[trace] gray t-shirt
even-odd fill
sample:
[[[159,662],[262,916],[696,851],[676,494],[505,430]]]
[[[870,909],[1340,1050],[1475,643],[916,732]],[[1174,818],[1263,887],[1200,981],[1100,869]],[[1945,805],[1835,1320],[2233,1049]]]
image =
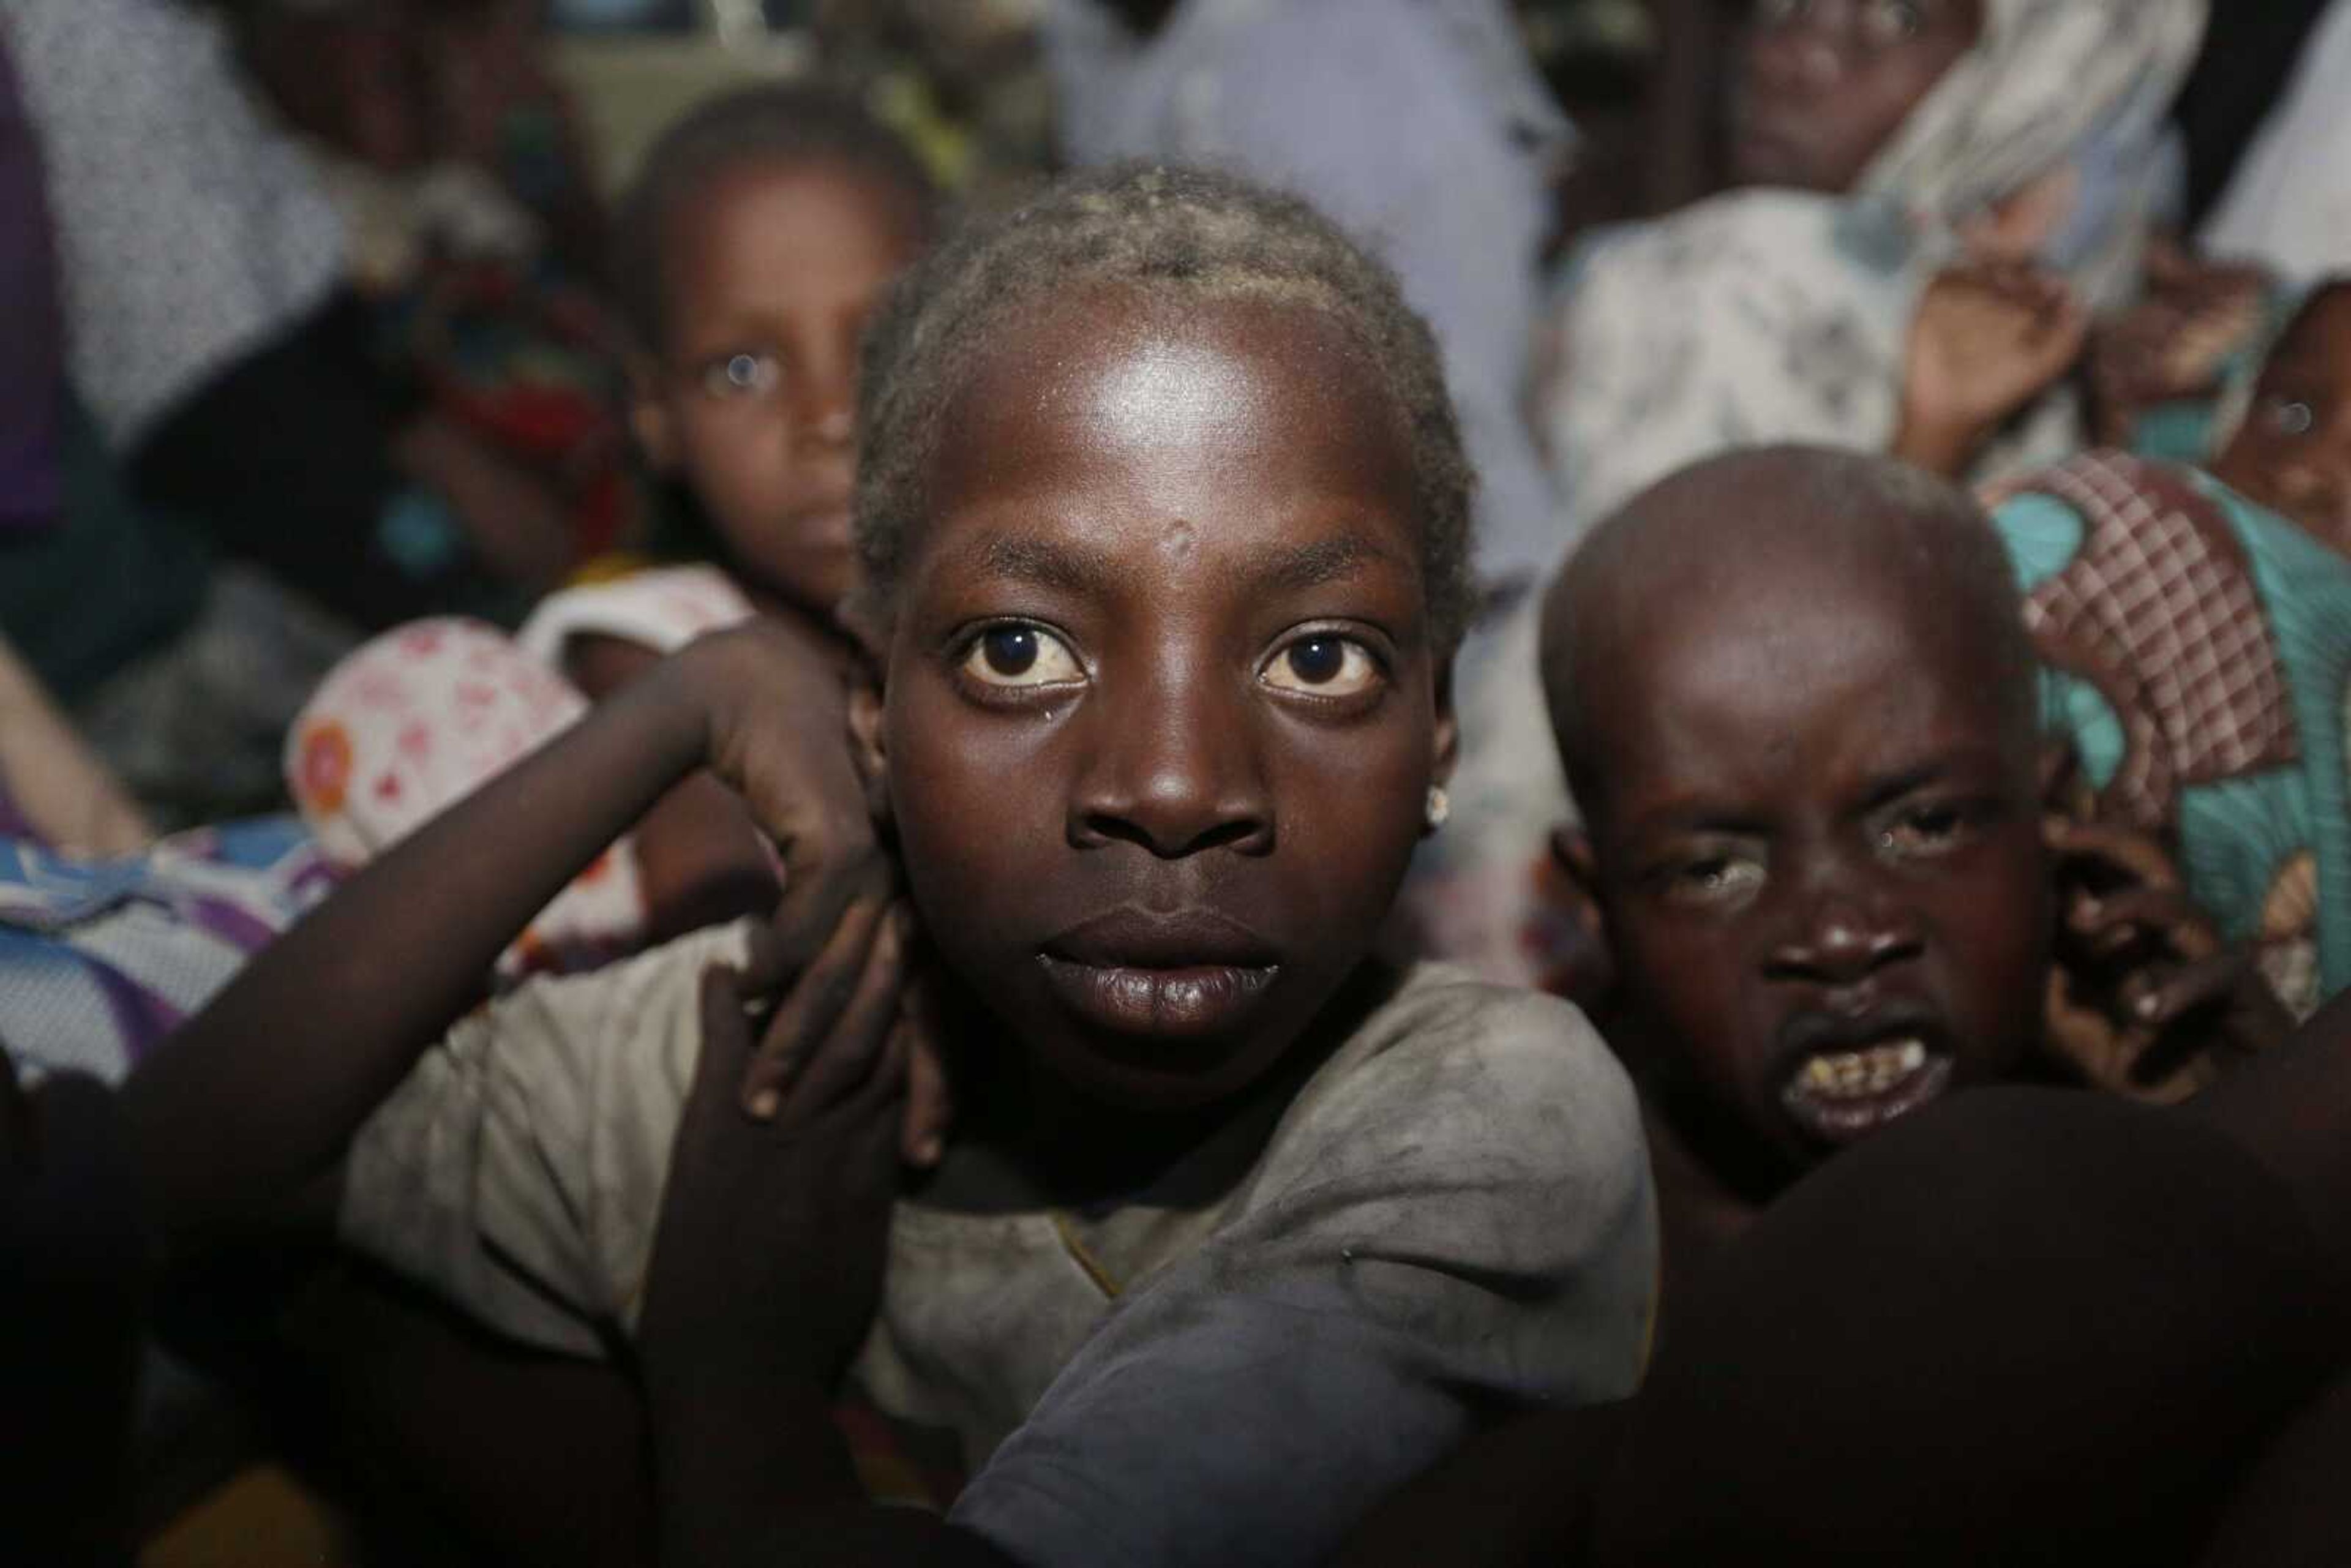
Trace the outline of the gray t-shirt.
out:
[[[1302,1086],[1249,1174],[1206,1207],[974,1215],[902,1202],[893,1218],[883,1304],[854,1372],[886,1415],[956,1432],[977,1473],[952,1516],[1028,1564],[1294,1563],[1319,1561],[1373,1501],[1457,1445],[1492,1402],[1581,1404],[1629,1395],[1645,1356],[1657,1260],[1654,1198],[1631,1086],[1581,1014],[1566,1003],[1421,966]],[[741,955],[740,930],[706,933],[590,976],[534,982],[459,1027],[372,1120],[352,1149],[340,1228],[350,1243],[437,1287],[496,1326],[540,1345],[593,1354],[603,1330],[634,1325],[670,1150],[698,1042],[697,975]]]

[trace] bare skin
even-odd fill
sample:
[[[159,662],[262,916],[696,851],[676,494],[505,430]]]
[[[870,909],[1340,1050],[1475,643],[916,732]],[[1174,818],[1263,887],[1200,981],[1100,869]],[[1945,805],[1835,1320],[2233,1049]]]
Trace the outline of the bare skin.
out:
[[[2213,467],[2215,475],[2250,498],[2283,515],[2336,551],[2351,556],[2351,286],[2338,285],[2322,291],[2305,307],[2264,367],[2244,423]]]
[[[664,343],[632,361],[632,427],[651,464],[689,487],[725,549],[726,570],[763,612],[828,628],[854,576],[848,524],[854,455],[852,428],[858,338],[888,281],[915,256],[921,235],[901,195],[824,162],[767,162],[725,170],[670,220],[664,246]],[[738,800],[713,779],[683,782],[649,812],[633,835],[653,939],[775,907],[775,871]],[[657,657],[650,648],[608,637],[580,636],[566,650],[567,673],[591,700],[601,701],[642,674]]]
[[[1891,455],[1933,473],[1954,478],[1964,476],[1991,435],[2064,375],[2081,356],[2088,329],[2088,313],[2061,277],[2026,262],[1966,263],[1948,269],[1930,284],[1911,323],[1899,424]]]
[[[1855,499],[1858,457],[1782,448],[1722,459],[1662,486],[1582,555],[1548,605],[1547,682],[1580,693],[1562,740],[1586,826],[1558,840],[1579,918],[1608,953],[1612,990],[1585,999],[1645,1085],[1664,1208],[1670,1299],[1790,1181],[1894,1118],[1974,1084],[2067,1078],[2150,1096],[2170,1081],[2182,1058],[2221,1039],[2252,1049],[2283,1031],[2247,952],[2223,945],[2155,845],[2055,810],[2064,782],[2038,741],[2020,612],[1991,530],[1955,491],[1938,515],[1875,514]],[[1915,1059],[1915,1080],[1877,1058],[1889,1045]],[[1888,1081],[1882,1095],[1855,1082],[1874,1073]]]
[[[1735,73],[1730,162],[1735,183],[1839,193],[1852,190],[1874,159],[1925,97],[1980,37],[1983,22],[1981,0],[1758,0]]]
[[[776,717],[794,714],[814,732],[846,733],[845,694],[827,657],[774,626],[758,626],[698,645],[386,853],[265,952],[144,1063],[121,1093],[123,1116],[142,1166],[142,1188],[159,1233],[174,1245],[191,1245],[268,1210],[291,1188],[327,1175],[359,1123],[478,996],[492,960],[545,903],[679,779],[706,766],[746,797],[794,879],[796,908],[840,906],[844,872],[873,855],[872,824],[846,746],[807,745]],[[225,1144],[217,1131],[227,1121],[241,1134]]]
[[[989,1075],[1020,1086],[1014,1116],[975,1116],[963,1138],[1033,1191],[1111,1190],[1183,1155],[1322,1032],[1322,1015],[1363,965],[1453,751],[1444,651],[1431,639],[1405,433],[1353,342],[1315,314],[1234,303],[1158,312],[1129,296],[1104,292],[1003,334],[954,400],[892,627],[882,700],[859,710],[869,768],[885,780],[914,906],[963,1008],[987,1025]],[[664,1228],[653,1263],[643,1345],[653,1430],[668,1561],[747,1564],[786,1542],[825,1540],[831,1562],[998,1561],[992,1547],[935,1521],[857,1507],[822,1419],[822,1396],[877,1287],[873,1275],[810,1264],[807,1239],[878,1270],[873,1242],[840,1228],[885,1218],[855,1171],[871,1171],[891,1038],[857,990],[894,961],[881,936],[852,937],[833,956],[837,1027],[801,1071],[833,1084],[799,1134],[762,1159],[740,1117],[696,1115],[675,1159],[742,1173],[735,1229]],[[664,1345],[674,1323],[678,1341],[762,1346],[722,1380]],[[820,1278],[746,1292],[737,1272],[748,1252]],[[775,1316],[785,1301],[834,1326],[791,1333]]]

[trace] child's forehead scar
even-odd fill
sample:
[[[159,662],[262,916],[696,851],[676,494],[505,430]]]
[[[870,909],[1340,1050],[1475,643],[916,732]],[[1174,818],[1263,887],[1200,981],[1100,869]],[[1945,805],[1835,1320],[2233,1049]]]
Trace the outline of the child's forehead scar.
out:
[[[1082,541],[1035,535],[991,533],[956,551],[954,564],[957,570],[1081,595],[1106,591],[1124,576],[1116,552]],[[1225,572],[1258,588],[1299,591],[1343,580],[1374,564],[1411,570],[1414,564],[1376,540],[1353,533],[1341,533],[1305,541],[1255,540],[1241,559],[1222,564]],[[1191,524],[1179,524],[1188,537],[1197,537]]]

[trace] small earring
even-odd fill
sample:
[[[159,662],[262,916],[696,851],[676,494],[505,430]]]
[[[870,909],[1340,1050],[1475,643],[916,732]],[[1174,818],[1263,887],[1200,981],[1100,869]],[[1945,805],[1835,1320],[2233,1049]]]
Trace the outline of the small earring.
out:
[[[1443,828],[1449,820],[1451,809],[1449,796],[1442,786],[1431,786],[1427,792],[1425,809],[1425,821],[1427,831],[1433,832]]]

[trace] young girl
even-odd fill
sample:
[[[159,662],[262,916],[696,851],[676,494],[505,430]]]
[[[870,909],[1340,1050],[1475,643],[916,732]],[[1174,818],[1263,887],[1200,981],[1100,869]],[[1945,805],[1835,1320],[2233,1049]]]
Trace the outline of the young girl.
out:
[[[910,933],[878,886],[849,903],[802,878],[775,936],[723,928],[589,975],[536,981],[458,1028],[351,1147],[340,1216],[343,1236],[535,1343],[590,1354],[634,1336],[648,1385],[665,1540],[674,1562],[759,1553],[856,1491],[825,1414],[841,1371],[887,1416],[946,1431],[975,1476],[945,1528],[904,1514],[834,1514],[821,1529],[846,1553],[868,1529],[1021,1563],[1315,1562],[1371,1500],[1463,1438],[1489,1409],[1620,1396],[1638,1377],[1655,1263],[1652,1203],[1628,1085],[1571,1007],[1427,967],[1388,972],[1368,952],[1416,843],[1447,817],[1447,665],[1468,607],[1467,473],[1430,338],[1384,273],[1302,206],[1207,175],[1127,172],[1076,181],[954,245],[916,273],[868,346],[858,532],[882,692],[856,706],[859,753],[895,833],[912,910],[935,953],[925,1009],[963,1072],[961,1133],[926,1184],[898,1193],[890,1145]],[[369,941],[268,954],[219,1009],[283,1030],[318,1006],[365,1037],[446,1026],[479,968],[528,912],[674,780],[704,765],[744,789],[787,847],[805,841],[811,799],[790,782],[831,738],[793,729],[835,677],[766,623],[704,640],[637,681],[558,741],[400,846],[337,896],[369,913]],[[742,998],[765,1006],[796,969],[753,1056]]]
[[[911,153],[855,106],[810,89],[769,87],[729,95],[692,114],[657,144],[621,214],[615,261],[621,298],[634,336],[632,425],[651,466],[676,483],[663,555],[712,565],[608,560],[539,607],[514,643],[466,622],[431,622],[390,633],[345,663],[319,692],[288,738],[287,771],[293,797],[333,855],[356,865],[574,719],[646,664],[703,632],[763,612],[832,629],[852,576],[848,524],[856,340],[884,285],[919,252],[931,233],[935,192]],[[739,803],[708,780],[686,780],[540,917],[509,956],[506,970],[581,967],[669,935],[773,905],[775,872]]]

